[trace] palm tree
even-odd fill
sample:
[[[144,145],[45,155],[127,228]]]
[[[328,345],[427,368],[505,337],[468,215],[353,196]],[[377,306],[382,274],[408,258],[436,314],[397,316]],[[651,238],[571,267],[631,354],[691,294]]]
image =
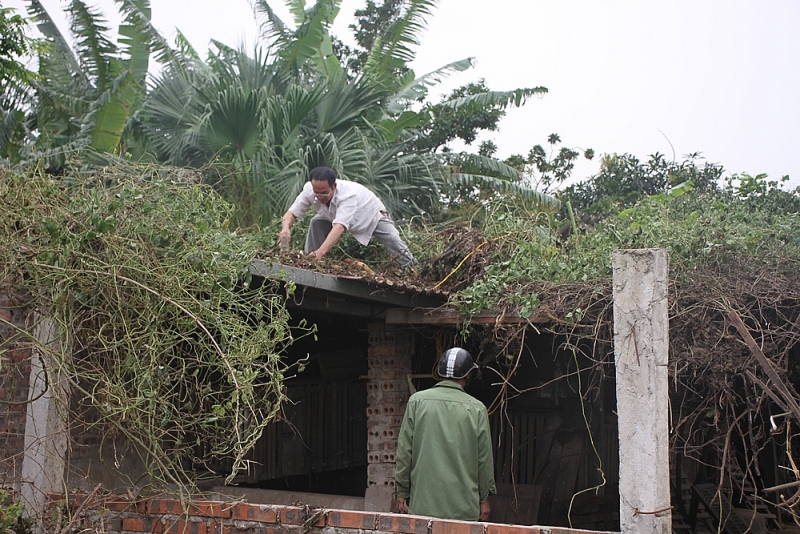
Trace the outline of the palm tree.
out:
[[[408,5],[386,36],[375,41],[361,75],[348,79],[332,48],[329,30],[339,9],[339,0],[318,0],[307,9],[303,0],[286,0],[295,28],[284,23],[265,0],[256,0],[255,7],[267,49],[257,48],[251,53],[216,43],[206,62],[184,41],[180,43],[170,62],[155,82],[141,113],[143,134],[162,160],[175,164],[204,165],[214,160],[222,170],[215,183],[238,207],[242,224],[265,223],[283,212],[301,189],[311,167],[324,164],[333,168],[344,178],[363,183],[381,195],[390,210],[399,217],[435,210],[452,168],[446,157],[416,146],[422,117],[410,107],[449,74],[472,67],[469,59],[455,62],[418,78],[406,65],[415,56],[411,48],[434,3],[430,0],[407,0]],[[523,190],[503,178],[517,171],[494,160],[483,166],[494,175],[463,174],[460,178],[476,184]],[[514,93],[481,95],[455,105],[472,106],[480,98],[518,104],[534,92],[521,90]]]

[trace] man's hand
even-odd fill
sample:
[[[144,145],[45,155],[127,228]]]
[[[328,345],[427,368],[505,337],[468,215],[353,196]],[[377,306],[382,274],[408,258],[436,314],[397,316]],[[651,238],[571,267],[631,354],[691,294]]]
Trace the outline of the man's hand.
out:
[[[342,224],[338,223],[334,224],[326,239],[318,249],[309,253],[308,256],[319,260],[323,257],[333,248],[345,231],[345,228]]]
[[[479,521],[488,521],[491,511],[491,507],[489,503],[488,499],[480,504],[480,510]]]
[[[284,215],[282,219],[282,226],[281,230],[278,235],[278,240],[281,245],[282,252],[285,247],[288,251],[288,245],[291,241],[291,231],[290,229],[293,225],[296,219],[296,217],[288,210]]]
[[[398,498],[397,501],[398,509],[399,513],[407,514],[408,512],[407,499],[405,498]]]

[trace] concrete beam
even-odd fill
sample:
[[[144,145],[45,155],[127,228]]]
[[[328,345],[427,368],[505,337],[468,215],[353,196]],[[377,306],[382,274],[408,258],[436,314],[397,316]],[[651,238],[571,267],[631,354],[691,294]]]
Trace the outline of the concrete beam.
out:
[[[400,306],[409,308],[426,307],[436,307],[442,305],[447,298],[444,296],[432,296],[420,293],[401,284],[392,287],[387,281],[382,285],[359,278],[330,275],[306,270],[294,267],[266,262],[262,260],[254,260],[250,266],[250,274],[268,279],[293,281],[296,285],[310,287],[387,306]]]
[[[622,534],[669,534],[671,530],[671,508],[669,469],[668,382],[668,254],[662,249],[617,250],[612,256],[613,274],[614,345],[616,372],[616,387],[620,450],[619,455],[620,526]]]

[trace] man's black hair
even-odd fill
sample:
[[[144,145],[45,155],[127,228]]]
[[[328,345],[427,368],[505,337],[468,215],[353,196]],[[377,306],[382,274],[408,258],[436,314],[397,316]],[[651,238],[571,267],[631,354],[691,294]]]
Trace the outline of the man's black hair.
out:
[[[309,179],[315,181],[326,181],[332,188],[335,183],[336,179],[336,174],[334,170],[328,167],[323,166],[319,166],[311,170],[309,174]]]

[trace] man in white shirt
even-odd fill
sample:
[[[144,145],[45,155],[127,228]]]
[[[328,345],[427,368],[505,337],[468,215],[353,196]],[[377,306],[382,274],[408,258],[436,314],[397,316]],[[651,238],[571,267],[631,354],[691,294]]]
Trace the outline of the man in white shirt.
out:
[[[335,171],[327,167],[316,167],[309,174],[310,179],[282,219],[282,228],[278,238],[289,242],[291,238],[291,228],[297,218],[302,218],[310,205],[317,213],[310,222],[305,244],[304,252],[313,258],[320,259],[333,248],[345,231],[349,231],[360,244],[367,245],[372,235],[385,246],[391,255],[397,258],[402,269],[414,263],[414,258],[401,238],[383,203],[374,193],[361,184],[344,180],[337,180]]]

